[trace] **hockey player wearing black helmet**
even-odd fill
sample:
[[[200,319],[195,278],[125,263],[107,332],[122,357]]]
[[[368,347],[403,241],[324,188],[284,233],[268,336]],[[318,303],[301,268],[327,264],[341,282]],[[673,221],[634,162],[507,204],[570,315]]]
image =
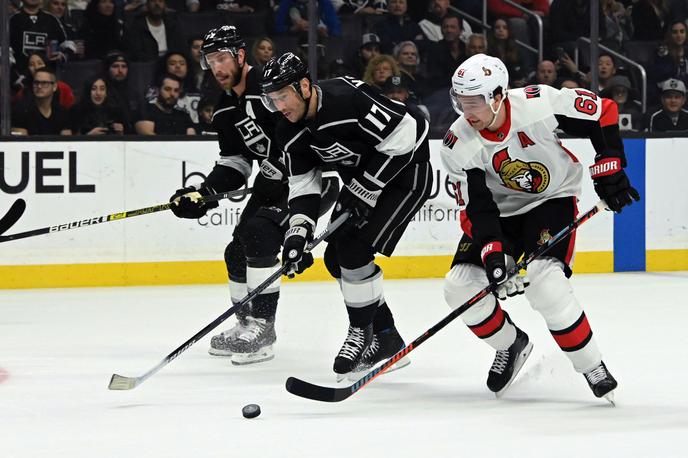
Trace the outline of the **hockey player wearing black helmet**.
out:
[[[242,188],[249,180],[254,162],[260,169],[253,183],[253,192],[242,213],[241,218],[225,251],[225,259],[228,272],[231,300],[236,303],[280,268],[278,256],[288,223],[286,175],[281,155],[273,140],[275,124],[279,117],[265,109],[260,99],[259,72],[246,62],[246,45],[235,26],[223,26],[210,30],[205,36],[201,50],[201,64],[203,69],[210,70],[224,91],[214,111],[211,124],[218,135],[220,158],[203,183],[176,191],[170,200],[178,204],[171,209],[180,218],[199,218],[218,205],[199,202],[198,197]],[[247,364],[269,360],[274,357],[273,345],[276,340],[274,324],[281,282],[276,281],[255,298],[250,305],[237,312],[238,321],[234,327],[212,338],[209,353],[220,356],[230,356],[233,364]],[[322,206],[325,211],[334,204],[338,185],[333,177],[327,188]],[[312,263],[312,258],[307,256],[302,264]]]
[[[325,263],[329,271],[339,282],[349,318],[348,333],[332,367],[339,381],[369,369],[392,355],[404,346],[384,297],[381,268],[375,264],[375,252],[390,256],[412,218],[431,192],[432,173],[429,161],[428,124],[422,114],[383,96],[363,82],[349,77],[336,78],[312,83],[304,63],[293,54],[288,53],[267,62],[261,83],[264,103],[272,111],[280,111],[284,117],[276,126],[276,142],[284,154],[289,183],[290,228],[284,242],[283,261],[289,263],[299,262],[303,255],[305,245],[312,238],[318,217],[318,197],[321,191],[321,169],[333,165],[346,185],[342,190],[331,218],[350,211],[351,216],[344,227],[331,236],[325,253]],[[409,363],[405,358],[396,363],[398,367]]]

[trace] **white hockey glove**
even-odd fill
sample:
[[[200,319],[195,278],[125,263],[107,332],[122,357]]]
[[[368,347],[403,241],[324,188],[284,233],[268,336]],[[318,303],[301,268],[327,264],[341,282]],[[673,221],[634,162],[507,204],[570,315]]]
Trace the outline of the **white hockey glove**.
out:
[[[494,292],[498,299],[503,300],[524,293],[524,289],[530,284],[527,275],[522,275],[519,273],[507,278],[507,273],[516,265],[513,257],[503,252],[501,242],[495,241],[486,244],[481,251],[481,257],[486,270],[486,274],[490,283],[496,282],[498,285]]]

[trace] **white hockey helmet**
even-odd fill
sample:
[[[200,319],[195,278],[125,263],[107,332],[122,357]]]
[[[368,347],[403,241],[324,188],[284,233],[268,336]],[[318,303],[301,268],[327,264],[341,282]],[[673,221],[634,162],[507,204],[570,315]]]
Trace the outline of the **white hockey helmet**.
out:
[[[508,70],[502,61],[498,58],[481,54],[477,54],[469,58],[460,65],[454,73],[452,77],[452,87],[450,90],[450,96],[454,109],[460,114],[462,114],[461,105],[456,96],[474,96],[479,95],[483,97],[488,105],[491,104],[496,93],[501,93],[504,99],[507,95],[507,89],[509,81]]]

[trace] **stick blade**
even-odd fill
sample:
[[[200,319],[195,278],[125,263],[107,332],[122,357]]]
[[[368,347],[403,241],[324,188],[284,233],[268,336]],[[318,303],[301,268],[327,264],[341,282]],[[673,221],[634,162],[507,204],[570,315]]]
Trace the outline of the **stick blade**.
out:
[[[18,221],[26,210],[26,204],[25,200],[20,198],[15,201],[8,211],[0,220],[0,234],[4,233]]]
[[[107,389],[112,390],[130,390],[138,386],[140,382],[138,378],[134,377],[127,377],[121,376],[117,374],[113,374]]]
[[[325,402],[339,402],[349,397],[353,392],[350,387],[340,388],[335,388],[316,385],[310,383],[294,377],[289,377],[286,382],[286,390],[292,394],[303,398]]]

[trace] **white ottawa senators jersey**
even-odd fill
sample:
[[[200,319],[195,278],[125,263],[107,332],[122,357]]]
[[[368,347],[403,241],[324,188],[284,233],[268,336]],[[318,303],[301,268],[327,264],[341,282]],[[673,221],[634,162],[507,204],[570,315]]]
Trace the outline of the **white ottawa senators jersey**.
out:
[[[543,85],[510,90],[502,108],[507,112],[506,123],[497,131],[477,131],[462,117],[453,123],[446,135],[441,150],[442,161],[452,180],[459,186],[465,186],[465,170],[477,168],[485,172],[486,183],[500,212],[500,216],[506,217],[525,213],[547,199],[575,196],[580,194],[583,167],[574,155],[563,147],[554,131],[559,124],[556,116],[561,116],[589,121],[598,121],[603,111],[603,99],[588,90],[580,89],[557,89]]]

